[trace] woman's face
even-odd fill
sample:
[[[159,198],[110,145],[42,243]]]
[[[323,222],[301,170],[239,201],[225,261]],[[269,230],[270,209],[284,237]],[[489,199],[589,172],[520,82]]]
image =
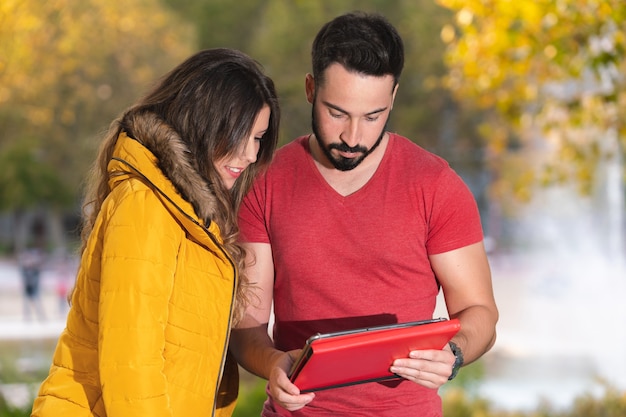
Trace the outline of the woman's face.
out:
[[[266,105],[258,113],[252,128],[248,135],[247,139],[243,142],[241,148],[236,151],[232,156],[226,157],[215,161],[215,167],[221,178],[226,189],[231,189],[237,179],[249,165],[256,161],[262,139],[269,126],[270,108]]]

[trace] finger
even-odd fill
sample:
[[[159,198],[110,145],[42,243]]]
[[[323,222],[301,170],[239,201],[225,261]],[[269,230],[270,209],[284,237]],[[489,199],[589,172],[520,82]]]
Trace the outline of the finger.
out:
[[[315,395],[312,393],[307,393],[299,395],[290,395],[284,392],[279,392],[272,396],[276,402],[280,404],[283,407],[291,411],[299,409],[305,406],[313,400]]]
[[[418,380],[424,380],[447,379],[452,373],[453,364],[439,363],[423,361],[419,362],[414,362],[409,365],[411,366],[401,366],[401,364],[394,364],[390,369],[390,371],[403,377],[409,376],[408,377]]]
[[[409,381],[413,382],[430,389],[437,389],[447,381],[447,377],[442,376],[437,374],[430,373],[423,370],[415,369],[410,369],[405,373],[399,373],[398,375]]]
[[[408,357],[412,359],[420,359],[435,362],[446,362],[444,363],[454,362],[455,358],[451,351],[449,350],[419,350],[411,351]]]
[[[390,369],[390,371],[399,376],[410,381],[414,382],[429,388],[436,388],[442,385],[447,381],[451,371],[451,368],[447,365],[439,363],[432,363],[428,361],[419,361],[411,360],[410,366],[397,366],[395,363]]]

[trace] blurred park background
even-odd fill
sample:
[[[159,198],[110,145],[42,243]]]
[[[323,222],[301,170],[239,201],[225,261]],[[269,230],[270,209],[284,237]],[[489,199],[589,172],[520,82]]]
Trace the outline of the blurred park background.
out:
[[[442,389],[446,416],[626,416],[626,305],[624,151],[626,140],[626,3],[622,0],[115,0],[1,0],[0,5],[0,416],[28,415],[31,398],[47,370],[66,310],[63,298],[75,273],[82,184],[103,132],[111,121],[163,74],[198,49],[222,46],[237,48],[256,58],[277,84],[283,110],[281,144],[310,131],[310,108],[304,96],[304,76],[310,69],[310,43],[322,24],[338,14],[357,9],[384,14],[400,31],[406,46],[406,64],[389,127],[448,160],[471,188],[480,207],[501,317],[497,344],[483,359],[461,371],[461,377]],[[44,258],[38,299],[27,305],[20,274],[20,255],[38,243]],[[257,416],[264,393],[262,381],[244,374],[238,416]],[[445,315],[443,298],[437,314]]]

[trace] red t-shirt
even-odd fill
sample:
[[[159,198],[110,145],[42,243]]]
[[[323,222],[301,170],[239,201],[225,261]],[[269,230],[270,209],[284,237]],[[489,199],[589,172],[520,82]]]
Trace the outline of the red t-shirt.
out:
[[[439,288],[428,259],[428,255],[441,253],[479,242],[483,237],[478,210],[471,192],[446,161],[398,135],[391,133],[385,154],[375,174],[361,189],[345,197],[337,193],[323,178],[310,155],[306,135],[279,149],[268,172],[259,178],[242,204],[239,220],[243,241],[271,243],[275,269],[274,304],[275,323],[273,333],[276,348],[286,350],[302,348],[308,337],[316,333],[432,318]],[[278,412],[271,400],[265,405],[264,416],[292,415],[297,416],[441,416],[441,401],[436,391],[405,381],[401,383],[372,383],[317,392],[314,401],[296,413]]]

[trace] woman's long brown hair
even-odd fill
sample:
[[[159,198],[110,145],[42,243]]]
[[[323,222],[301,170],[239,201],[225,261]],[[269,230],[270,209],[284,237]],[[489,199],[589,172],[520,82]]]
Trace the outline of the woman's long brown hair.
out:
[[[82,239],[81,253],[85,250],[86,244],[102,204],[110,192],[107,168],[120,132],[129,129],[127,119],[145,112],[153,113],[176,131],[188,147],[192,155],[195,169],[207,182],[215,193],[218,203],[215,217],[203,221],[214,221],[219,226],[226,249],[239,270],[240,282],[236,298],[235,321],[239,318],[248,301],[246,288],[250,285],[245,273],[245,251],[238,243],[237,210],[257,174],[266,168],[273,156],[278,139],[280,113],[277,96],[273,81],[263,73],[261,66],[245,54],[232,49],[218,48],[204,50],[192,56],[169,73],[144,97],[113,122],[105,136],[87,181],[83,208]],[[218,160],[236,154],[248,139],[258,113],[265,106],[269,106],[271,112],[268,129],[262,139],[256,162],[248,167],[230,190],[225,188],[213,163]]]

